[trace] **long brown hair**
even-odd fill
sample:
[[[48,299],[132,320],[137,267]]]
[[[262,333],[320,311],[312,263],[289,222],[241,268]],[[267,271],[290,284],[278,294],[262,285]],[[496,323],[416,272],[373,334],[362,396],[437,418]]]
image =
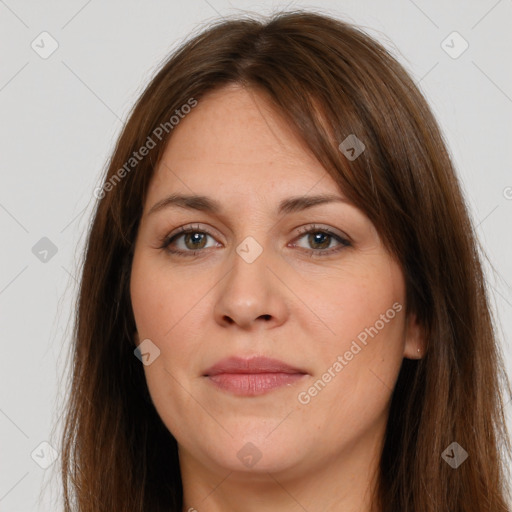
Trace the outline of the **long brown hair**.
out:
[[[510,512],[506,459],[511,452],[504,414],[504,390],[510,391],[494,329],[481,263],[480,251],[460,187],[440,130],[424,98],[401,65],[377,42],[352,25],[309,10],[274,14],[269,20],[247,17],[218,22],[190,38],[164,63],[133,108],[111,158],[89,233],[81,279],[72,349],[73,366],[62,441],[62,474],[66,511],[182,511],[182,489],[176,441],[163,424],[150,399],[141,362],[134,355],[136,329],[129,294],[129,279],[134,245],[148,185],[174,127],[170,119],[213,89],[235,83],[264,93],[341,188],[344,194],[371,219],[388,249],[401,265],[406,281],[407,311],[416,313],[427,340],[426,354],[418,361],[404,359],[393,395],[381,462],[375,506],[384,512]],[[455,441],[470,455],[456,470],[444,460],[441,454]],[[357,159],[350,159],[338,146],[352,134],[366,145]],[[135,162],[130,160],[142,146],[151,146],[146,156]]]

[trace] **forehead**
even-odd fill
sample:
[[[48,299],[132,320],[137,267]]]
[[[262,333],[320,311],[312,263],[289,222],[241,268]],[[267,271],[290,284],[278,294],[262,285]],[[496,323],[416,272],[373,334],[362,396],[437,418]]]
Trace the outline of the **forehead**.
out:
[[[286,120],[272,108],[271,104],[262,93],[236,85],[231,85],[207,94],[189,114],[184,117],[174,129],[157,168],[149,189],[148,200],[157,200],[166,193],[173,191],[222,197],[235,194],[244,202],[250,201],[255,194],[264,195],[269,201],[275,191],[277,200],[282,194],[293,195],[313,193],[339,193],[339,188],[322,166],[310,152],[304,142],[297,137]]]

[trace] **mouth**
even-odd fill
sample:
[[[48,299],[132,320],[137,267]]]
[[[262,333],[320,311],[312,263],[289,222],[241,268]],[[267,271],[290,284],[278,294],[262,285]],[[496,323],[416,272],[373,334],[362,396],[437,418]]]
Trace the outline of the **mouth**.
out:
[[[305,370],[291,366],[281,361],[264,357],[254,357],[247,359],[236,357],[231,357],[220,361],[205,371],[203,375],[213,385],[219,389],[240,396],[255,396],[264,394],[282,387],[291,386],[304,378],[308,374]]]

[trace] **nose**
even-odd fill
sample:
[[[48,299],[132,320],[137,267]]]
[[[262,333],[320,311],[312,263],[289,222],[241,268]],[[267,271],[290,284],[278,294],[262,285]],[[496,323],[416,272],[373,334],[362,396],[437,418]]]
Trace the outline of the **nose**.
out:
[[[234,251],[229,263],[232,267],[216,289],[217,297],[214,312],[216,322],[224,327],[231,326],[237,326],[245,330],[270,329],[278,326],[285,322],[288,314],[288,305],[286,299],[286,287],[283,283],[282,268],[278,263],[276,259],[269,256],[265,249],[254,261],[246,260],[238,253]]]

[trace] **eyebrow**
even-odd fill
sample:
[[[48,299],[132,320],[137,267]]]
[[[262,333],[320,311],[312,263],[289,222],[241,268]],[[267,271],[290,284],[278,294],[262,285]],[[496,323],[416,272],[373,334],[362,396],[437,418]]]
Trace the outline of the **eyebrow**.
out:
[[[218,214],[222,213],[222,208],[221,203],[214,199],[203,195],[194,195],[172,194],[155,203],[148,212],[149,215],[167,208],[174,207],[181,207],[181,208],[201,211],[213,214]],[[298,212],[322,204],[337,202],[347,202],[347,200],[341,196],[330,194],[323,194],[311,196],[298,196],[285,199],[280,202],[276,213],[280,215]]]

